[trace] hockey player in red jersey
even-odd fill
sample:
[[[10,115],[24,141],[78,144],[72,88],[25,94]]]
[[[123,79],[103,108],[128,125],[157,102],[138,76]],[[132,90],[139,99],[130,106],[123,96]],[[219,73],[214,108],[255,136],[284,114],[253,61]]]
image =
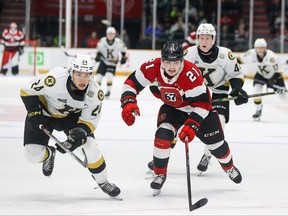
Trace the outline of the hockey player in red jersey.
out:
[[[24,34],[21,31],[17,30],[17,24],[13,21],[10,25],[10,29],[5,29],[2,34],[2,36],[0,42],[4,47],[4,51],[2,61],[1,73],[5,76],[8,70],[10,66],[11,67],[11,71],[13,75],[17,75],[19,72],[19,56],[23,54],[24,52],[23,48],[25,44],[24,38]]]
[[[194,64],[183,59],[184,51],[181,43],[174,41],[167,41],[164,45],[161,52],[161,58],[152,59],[142,64],[140,68],[136,70],[125,80],[121,97],[122,117],[125,123],[129,126],[133,125],[135,121],[135,116],[140,116],[140,111],[137,102],[137,96],[146,86],[150,86],[153,94],[156,98],[162,100],[163,104],[158,112],[157,127],[154,140],[154,150],[153,157],[155,177],[151,184],[151,189],[160,190],[166,180],[167,174],[167,168],[170,155],[172,141],[179,131],[179,139],[184,142],[186,137],[190,143],[196,136],[205,144],[210,146],[211,152],[217,159],[223,169],[235,183],[241,183],[242,177],[238,169],[234,166],[231,152],[228,144],[225,140],[218,114],[212,110],[211,96],[207,87],[204,83],[203,77],[200,70]]]
[[[196,37],[196,32],[194,31],[192,32],[187,36],[182,44],[182,45],[184,49],[184,50],[194,45],[196,45],[197,38]]]

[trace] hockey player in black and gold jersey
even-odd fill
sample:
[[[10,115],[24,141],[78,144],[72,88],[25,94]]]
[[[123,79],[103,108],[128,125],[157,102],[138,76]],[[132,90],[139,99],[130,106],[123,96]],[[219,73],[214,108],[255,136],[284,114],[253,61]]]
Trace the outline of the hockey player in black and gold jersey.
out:
[[[189,47],[185,59],[192,62],[199,68],[203,75],[206,84],[212,92],[212,99],[224,98],[230,95],[239,97],[234,101],[237,106],[248,102],[248,94],[243,90],[244,78],[241,68],[238,63],[231,50],[225,47],[215,45],[216,33],[214,26],[211,24],[207,23],[199,25],[196,33],[198,42],[197,46]],[[230,108],[229,101],[225,101],[221,102],[212,102],[213,109],[217,111],[223,127],[224,129],[225,124],[229,122]],[[206,146],[203,155],[197,168],[201,173],[207,170],[208,165],[211,158],[211,151],[215,151],[213,146]]]
[[[121,55],[120,64],[125,64],[126,62],[126,54],[127,48],[123,41],[120,38],[116,37],[116,31],[114,27],[108,27],[106,31],[106,37],[102,37],[98,43],[96,48],[97,52],[95,60],[95,61],[100,63],[99,64],[97,71],[96,78],[98,84],[101,85],[102,83],[103,78],[105,77],[107,82],[107,86],[105,96],[108,99],[111,93],[113,82],[113,77],[115,76],[116,68],[118,62]]]
[[[254,43],[254,48],[247,51],[244,54],[240,55],[238,59],[240,63],[245,64],[250,64],[255,70],[255,74],[253,78],[253,91],[255,94],[262,93],[263,89],[265,85],[269,88],[271,88],[275,91],[281,92],[286,90],[285,84],[279,64],[277,56],[273,51],[267,48],[267,41],[263,38],[257,38]],[[261,96],[256,98],[254,98],[254,102],[256,110],[252,117],[254,121],[259,121],[261,117],[262,113],[262,109],[263,105]],[[283,99],[285,99],[285,94],[278,94]]]
[[[74,57],[68,70],[62,67],[55,67],[45,75],[36,77],[23,86],[20,94],[27,111],[24,133],[24,153],[28,161],[32,163],[42,163],[42,171],[45,176],[50,176],[53,170],[56,151],[54,147],[48,145],[49,138],[38,126],[42,125],[52,133],[53,130],[62,131],[67,135],[67,139],[63,144],[68,150],[73,151],[76,149],[84,150],[87,157],[88,169],[102,190],[112,197],[117,197],[120,193],[120,189],[115,185],[109,182],[107,176],[107,168],[104,158],[95,141],[94,133],[99,121],[104,94],[101,88],[93,79],[94,63],[89,55],[78,54]],[[56,149],[62,153],[66,152],[61,147],[56,144]]]

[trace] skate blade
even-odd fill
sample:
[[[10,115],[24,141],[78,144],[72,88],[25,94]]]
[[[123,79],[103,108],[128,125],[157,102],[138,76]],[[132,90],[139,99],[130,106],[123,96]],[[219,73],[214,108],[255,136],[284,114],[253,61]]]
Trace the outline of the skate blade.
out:
[[[196,176],[202,176],[203,172],[204,171],[198,171],[198,175]]]
[[[110,198],[120,201],[124,200],[123,199],[122,197],[118,195],[119,196],[112,197],[114,196],[110,196]]]
[[[153,191],[153,195],[154,197],[160,195],[161,193],[161,189],[154,189]]]
[[[145,173],[148,174],[154,174],[154,171],[153,170],[149,170]]]
[[[253,121],[257,121],[255,122],[260,121],[260,117],[258,118],[253,118]]]

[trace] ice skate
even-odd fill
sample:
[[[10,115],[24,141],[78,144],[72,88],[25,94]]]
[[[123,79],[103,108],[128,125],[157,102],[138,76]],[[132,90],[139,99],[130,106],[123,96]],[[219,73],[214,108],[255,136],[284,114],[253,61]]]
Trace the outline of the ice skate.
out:
[[[107,194],[112,198],[119,200],[123,200],[122,199],[119,195],[121,191],[120,188],[118,188],[115,184],[109,183],[107,180],[107,182],[100,184],[99,183],[99,187],[103,190],[102,191]]]
[[[210,165],[211,156],[208,156],[204,154],[203,155],[197,167],[197,168],[199,172],[198,176],[199,174],[199,177],[202,173],[203,172],[207,171],[208,167],[209,163]]]
[[[260,118],[262,114],[262,109],[263,105],[262,104],[260,110],[257,110],[255,114],[252,116],[254,121],[260,121]]]
[[[154,161],[153,160],[148,163],[148,168],[153,171],[154,171]]]
[[[154,190],[153,195],[154,196],[156,196],[160,194],[161,193],[161,189],[163,186],[166,180],[166,175],[160,174],[161,175],[156,175],[153,181],[151,182],[150,187]]]
[[[154,178],[155,177],[154,168],[154,164],[153,160],[151,161],[147,164],[148,168],[148,171],[145,173],[149,175],[148,176],[144,178],[149,180]]]
[[[56,150],[54,147],[50,146],[51,147],[47,147],[47,148],[49,152],[49,156],[42,164],[42,171],[44,175],[48,177],[51,176],[51,175],[53,171],[55,158]]]
[[[227,170],[225,171],[231,180],[235,182],[237,184],[241,183],[242,179],[242,177],[240,171],[234,166],[229,170]]]

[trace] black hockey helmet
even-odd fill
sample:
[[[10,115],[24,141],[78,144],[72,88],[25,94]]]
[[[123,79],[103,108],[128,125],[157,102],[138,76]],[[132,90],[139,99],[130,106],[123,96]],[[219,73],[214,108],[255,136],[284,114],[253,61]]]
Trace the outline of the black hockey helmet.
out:
[[[163,60],[172,61],[177,61],[182,59],[184,55],[184,50],[181,43],[177,41],[171,40],[169,40],[165,42],[161,51],[161,57]]]

